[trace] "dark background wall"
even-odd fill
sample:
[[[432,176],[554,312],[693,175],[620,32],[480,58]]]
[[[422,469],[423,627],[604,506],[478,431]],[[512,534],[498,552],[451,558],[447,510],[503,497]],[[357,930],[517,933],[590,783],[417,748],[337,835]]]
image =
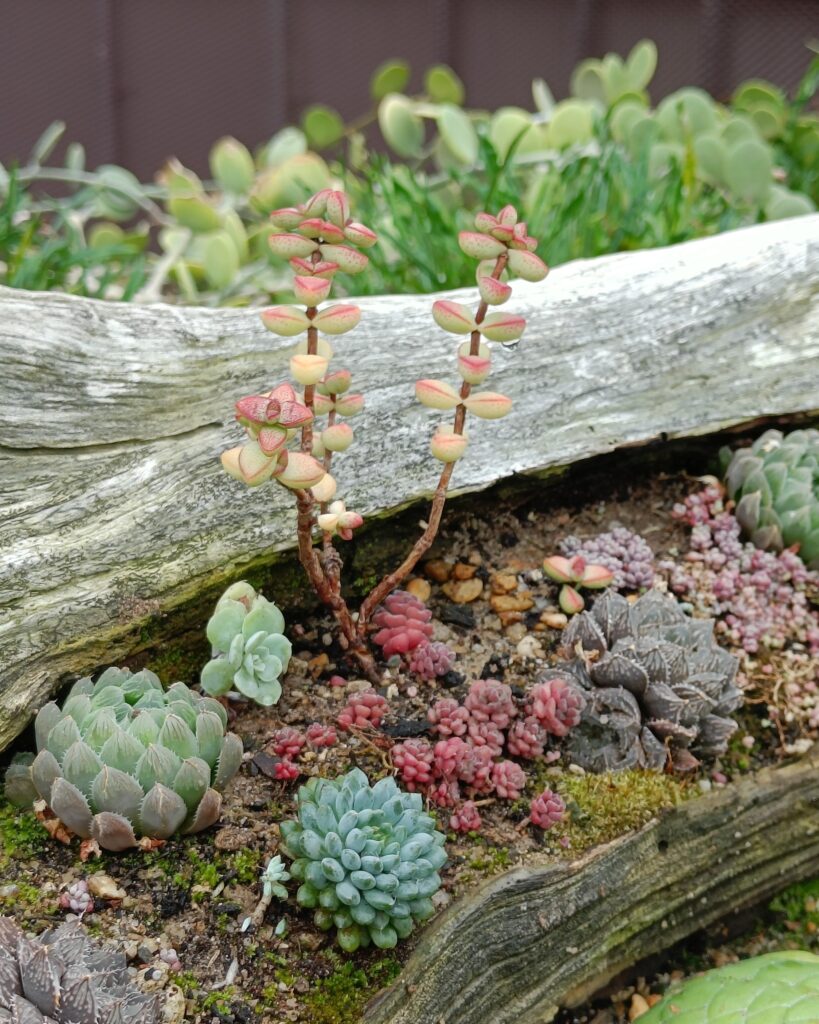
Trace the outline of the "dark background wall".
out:
[[[466,83],[468,105],[491,108],[512,103],[531,108],[530,80],[543,76],[558,97],[566,95],[571,70],[580,59],[613,50],[625,54],[639,38],[650,37],[659,45],[660,61],[651,91],[655,100],[682,85],[700,85],[722,100],[745,77],[766,77],[789,89],[797,83],[811,56],[804,43],[819,35],[819,0],[0,0],[0,162],[23,160],[40,132],[55,118],[68,122],[68,138],[85,143],[90,167],[103,162],[119,163],[148,179],[170,154],[201,172],[211,143],[224,134],[233,134],[252,147],[298,116],[311,102],[327,102],[351,118],[367,109],[369,74],[385,58],[401,56],[412,62],[417,86],[424,68],[439,61],[452,65]]]

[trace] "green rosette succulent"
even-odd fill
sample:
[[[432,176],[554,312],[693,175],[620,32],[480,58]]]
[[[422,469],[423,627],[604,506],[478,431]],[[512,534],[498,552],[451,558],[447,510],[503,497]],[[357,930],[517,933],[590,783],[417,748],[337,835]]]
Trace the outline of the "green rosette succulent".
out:
[[[725,481],[730,497],[737,502],[736,517],[751,540],[759,548],[775,551],[798,544],[798,554],[810,569],[819,569],[819,429],[796,430],[786,435],[778,430],[767,430],[748,448],[739,449],[732,454],[728,448],[720,452],[726,468]]]
[[[391,948],[412,932],[415,923],[428,919],[434,912],[432,897],[442,884],[438,871],[445,864],[444,835],[435,829],[434,819],[424,811],[421,794],[402,792],[390,776],[371,786],[363,771],[355,768],[337,780],[312,778],[298,792],[299,820],[284,822],[280,826],[285,852],[293,859],[292,876],[302,882],[296,899],[303,907],[315,909],[315,924],[324,931],[336,927],[338,944],[348,953],[372,943],[380,948]]]
[[[808,1024],[819,1020],[819,957],[804,951],[782,951],[759,956],[710,971],[670,991],[661,1002],[640,1018],[641,1024]]]
[[[61,708],[55,701],[45,705],[34,719],[38,753],[29,767],[29,786],[23,778],[23,764],[18,762],[7,778],[7,796],[19,804],[39,796],[69,830],[84,838],[93,838],[105,849],[118,851],[138,844],[139,838],[166,839],[174,834],[199,832],[217,821],[221,808],[221,791],[238,769],[244,752],[239,737],[226,731],[227,715],[219,701],[197,695],[182,683],[175,683],[165,692],[157,676],[146,670],[131,675],[128,670],[113,668],[106,670],[95,683],[87,677],[74,684]]]
[[[280,678],[286,669],[292,653],[291,644],[283,634],[285,626],[284,617],[275,604],[267,600],[245,581],[233,585],[222,595],[207,626],[206,634],[212,646],[213,657],[203,668],[200,678],[202,689],[214,696],[222,695],[233,689],[263,706],[271,706],[279,701],[282,690]]]

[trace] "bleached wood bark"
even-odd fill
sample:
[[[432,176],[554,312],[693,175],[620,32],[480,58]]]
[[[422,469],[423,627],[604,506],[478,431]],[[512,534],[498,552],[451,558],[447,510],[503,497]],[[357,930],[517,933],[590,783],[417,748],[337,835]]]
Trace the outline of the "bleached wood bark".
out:
[[[219,470],[218,455],[241,439],[232,417],[233,399],[285,379],[291,345],[264,330],[255,311],[113,304],[60,295],[0,289],[0,748],[10,741],[63,676],[121,657],[134,623],[177,606],[202,588],[294,545],[294,519],[289,496],[271,484],[249,492]],[[470,448],[454,474],[457,490],[479,489],[511,474],[535,472],[652,439],[700,434],[765,415],[819,409],[819,215],[752,228],[664,249],[576,262],[556,269],[541,285],[517,284],[511,307],[529,317],[523,342],[512,351],[495,347],[491,387],[515,397],[515,411],[503,421],[470,421]],[[358,441],[333,468],[349,506],[372,517],[428,495],[437,474],[426,445],[436,415],[415,403],[412,383],[421,376],[453,378],[453,342],[430,319],[431,296],[366,298],[361,327],[336,341],[337,365],[349,365],[369,407],[354,423]]]
[[[784,768],[767,769],[707,797],[694,798],[638,831],[593,851],[575,862],[519,868],[494,878],[456,902],[425,930],[397,982],[370,1005],[363,1024],[547,1024],[559,1008],[578,1006],[619,973],[716,921],[765,901],[790,884],[814,876],[819,855],[819,753],[816,749],[801,762]]]

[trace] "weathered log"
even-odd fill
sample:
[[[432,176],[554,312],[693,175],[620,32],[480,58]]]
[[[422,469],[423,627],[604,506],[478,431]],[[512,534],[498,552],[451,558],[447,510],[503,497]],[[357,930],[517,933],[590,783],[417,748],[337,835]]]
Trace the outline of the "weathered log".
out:
[[[623,970],[712,923],[766,900],[789,884],[816,875],[819,856],[819,751],[816,747],[804,760],[790,766],[765,770],[711,795],[690,800],[638,831],[595,850],[575,862],[521,868],[491,879],[449,908],[425,930],[397,982],[369,1005],[363,1024],[546,1024],[561,1007],[577,1006]]]
[[[84,671],[125,654],[135,624],[178,606],[195,595],[294,545],[290,496],[272,485],[248,492],[220,471],[217,454],[240,439],[231,415],[233,399],[284,379],[291,345],[264,330],[255,311],[113,304],[67,296],[0,289],[0,746],[15,736],[65,673]],[[577,262],[558,268],[541,284],[516,286],[515,308],[530,319],[523,343],[511,352],[496,347],[492,387],[514,396],[515,410],[505,421],[472,423],[467,457],[456,467],[455,484],[459,490],[477,490],[511,474],[535,472],[655,438],[693,436],[763,416],[819,409],[819,215],[764,225],[666,249]],[[436,415],[415,403],[412,382],[420,376],[452,376],[452,344],[429,319],[430,296],[364,299],[362,326],[336,343],[337,352],[367,396],[368,412],[355,423],[359,442],[338,462],[340,490],[350,506],[369,516],[389,512],[427,495],[436,479],[426,440]]]

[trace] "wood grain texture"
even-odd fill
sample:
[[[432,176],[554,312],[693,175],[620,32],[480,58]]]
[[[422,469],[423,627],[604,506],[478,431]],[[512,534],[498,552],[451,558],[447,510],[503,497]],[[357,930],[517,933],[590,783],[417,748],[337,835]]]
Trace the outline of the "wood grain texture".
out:
[[[241,439],[231,415],[234,399],[285,379],[292,344],[265,331],[256,311],[111,304],[62,295],[0,290],[0,748],[10,741],[53,690],[58,678],[122,656],[135,622],[179,606],[202,589],[293,546],[293,514],[288,493],[272,485],[249,491],[219,470],[218,454]],[[818,215],[756,227],[666,249],[606,257],[562,266],[540,284],[517,283],[510,309],[526,314],[530,326],[517,349],[494,348],[495,370],[488,385],[515,397],[514,412],[501,422],[470,421],[470,449],[455,471],[457,490],[481,489],[511,474],[536,472],[658,437],[699,435],[757,417],[819,409],[819,220]],[[438,415],[415,403],[412,383],[421,376],[453,378],[452,341],[430,319],[431,296],[365,298],[361,327],[336,341],[337,365],[349,365],[369,407],[354,423],[358,441],[335,465],[342,497],[366,516],[386,513],[429,495],[437,475],[426,442]],[[474,289],[457,296],[472,302]]]
[[[758,773],[709,796],[691,800],[641,829],[573,862],[523,868],[502,874],[451,906],[425,930],[397,982],[371,1004],[363,1024],[546,1024],[561,1007],[577,1006],[618,973],[704,927],[749,906],[763,902],[789,884],[815,875],[819,852],[819,753],[816,749],[799,763]]]

